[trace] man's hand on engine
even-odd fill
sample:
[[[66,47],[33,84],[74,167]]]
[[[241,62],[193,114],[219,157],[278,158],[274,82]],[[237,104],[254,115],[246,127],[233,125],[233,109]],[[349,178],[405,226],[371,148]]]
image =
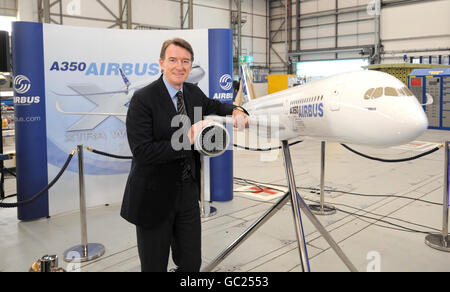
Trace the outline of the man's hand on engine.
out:
[[[198,122],[191,127],[189,131],[188,136],[191,144],[192,146],[195,142],[195,138],[199,135],[203,128],[212,123],[213,123],[212,121],[208,120],[203,120],[199,122]]]

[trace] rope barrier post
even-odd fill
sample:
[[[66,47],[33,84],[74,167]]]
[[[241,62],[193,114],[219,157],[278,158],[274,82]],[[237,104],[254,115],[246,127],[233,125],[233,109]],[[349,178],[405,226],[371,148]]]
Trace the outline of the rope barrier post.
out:
[[[441,251],[450,252],[450,240],[448,235],[449,205],[449,141],[445,141],[445,157],[444,174],[443,207],[443,228],[441,234],[432,234],[428,235],[425,239],[425,243],[432,248],[436,249]]]
[[[316,215],[332,215],[336,213],[336,208],[332,206],[328,205],[325,205],[325,201],[324,197],[325,197],[324,191],[325,183],[325,160],[326,142],[322,142],[321,145],[321,165],[320,198],[320,205],[315,204],[309,205],[309,207],[312,213]]]
[[[210,205],[210,193],[209,170],[209,162],[210,162],[209,158],[204,155],[201,155],[201,172],[200,177],[201,175],[201,191],[200,200],[201,218],[207,218],[215,216],[217,213],[217,209]]]
[[[105,248],[102,244],[94,243],[88,243],[87,234],[86,204],[85,189],[84,174],[83,151],[83,146],[78,144],[77,149],[78,157],[79,179],[80,207],[81,229],[81,244],[73,247],[64,252],[64,260],[67,262],[86,262],[91,261],[100,257],[105,253]]]

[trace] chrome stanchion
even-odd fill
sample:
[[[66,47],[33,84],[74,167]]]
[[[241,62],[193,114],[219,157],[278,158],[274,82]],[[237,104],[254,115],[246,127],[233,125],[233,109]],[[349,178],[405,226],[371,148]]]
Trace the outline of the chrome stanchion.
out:
[[[449,141],[446,141],[445,144],[444,174],[443,207],[443,224],[442,233],[438,234],[432,234],[425,237],[425,243],[429,246],[433,248],[441,251],[450,252],[450,239],[448,233],[449,208]]]
[[[332,215],[336,213],[336,208],[332,206],[328,205],[325,205],[324,193],[325,181],[325,158],[326,142],[322,142],[321,145],[321,171],[320,192],[320,205],[315,204],[309,205],[309,207],[312,213],[316,215]]]
[[[91,261],[102,256],[105,252],[105,248],[102,244],[94,243],[88,243],[87,234],[86,204],[85,189],[84,176],[83,153],[83,146],[78,144],[77,149],[78,156],[79,178],[80,206],[81,230],[81,244],[73,247],[64,252],[64,260],[67,262],[86,262]]]
[[[201,218],[208,218],[217,215],[217,209],[210,205],[210,196],[209,165],[210,159],[204,155],[201,155],[201,191],[200,200]]]

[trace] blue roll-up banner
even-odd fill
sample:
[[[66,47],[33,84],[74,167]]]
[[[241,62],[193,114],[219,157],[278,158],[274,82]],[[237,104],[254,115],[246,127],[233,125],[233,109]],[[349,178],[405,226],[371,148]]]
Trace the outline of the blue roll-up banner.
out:
[[[15,96],[14,100],[15,108],[15,130],[16,152],[17,187],[18,201],[28,200],[46,187],[48,183],[47,160],[45,90],[43,40],[43,28],[41,24],[33,23],[19,23],[13,23],[12,32],[14,82]],[[18,218],[25,221],[49,216],[48,192],[32,204],[18,208]]]
[[[209,31],[209,50],[210,96],[224,103],[233,103],[233,80],[232,78],[233,70],[232,31],[228,29],[215,29]],[[211,200],[221,202],[233,200],[233,151],[231,146],[222,156],[210,160],[210,174]],[[233,130],[228,127],[232,145]]]
[[[124,156],[131,156],[126,135],[125,121],[128,103],[136,90],[149,84],[160,77],[159,55],[162,42],[179,36],[193,45],[195,60],[188,82],[197,84],[206,95],[224,102],[232,102],[232,30],[220,29],[150,31],[99,29],[24,22],[15,22],[13,26],[13,56],[14,60],[16,125],[17,181],[18,197],[20,201],[28,199],[43,189],[60,171],[70,152],[79,144],[106,152]],[[85,151],[84,165],[87,207],[121,202],[131,162],[101,156]],[[37,219],[79,209],[78,166],[75,156],[68,168],[57,183],[41,199],[18,209],[18,218],[25,221]],[[222,201],[232,199],[232,152],[228,150],[224,157],[214,161],[213,165],[220,164],[220,171],[214,166],[211,174],[213,199]]]

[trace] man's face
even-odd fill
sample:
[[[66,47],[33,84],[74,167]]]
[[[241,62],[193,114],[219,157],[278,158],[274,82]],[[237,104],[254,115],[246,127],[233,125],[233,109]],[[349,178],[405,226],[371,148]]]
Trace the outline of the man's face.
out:
[[[182,85],[188,77],[192,68],[191,55],[189,51],[181,47],[172,44],[167,47],[164,60],[161,59],[159,60],[161,68],[163,71],[166,79],[171,85],[177,89],[181,89]]]

